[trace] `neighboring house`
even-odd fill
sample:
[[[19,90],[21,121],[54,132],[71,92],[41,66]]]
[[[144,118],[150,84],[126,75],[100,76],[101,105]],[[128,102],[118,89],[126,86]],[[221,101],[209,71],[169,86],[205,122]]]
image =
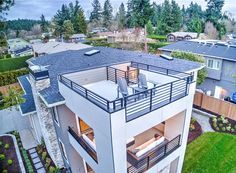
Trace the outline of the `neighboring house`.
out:
[[[152,172],[161,173],[165,172],[174,173],[181,173],[186,148],[194,95],[196,86],[197,71],[203,67],[198,63],[177,59],[169,60],[152,55],[110,48],[99,47],[80,50],[69,51],[33,58],[28,61],[30,70],[30,75],[20,77],[19,81],[24,89],[26,102],[19,106],[23,116],[29,116],[33,128],[38,139],[44,138],[46,146],[51,157],[57,166],[66,168],[68,172],[79,173],[129,173]],[[148,82],[143,81],[143,88],[137,85],[139,74],[145,75]],[[127,89],[127,96],[123,97],[121,93]],[[118,92],[118,82],[120,87]]]
[[[96,34],[100,32],[107,32],[109,30],[107,28],[101,27],[96,27],[98,28],[93,28],[91,32],[91,33]]]
[[[74,34],[69,38],[68,42],[76,43],[80,42],[84,42],[86,40],[87,36],[83,34]]]
[[[19,57],[24,56],[33,55],[33,52],[31,44],[24,40],[20,38],[15,38],[17,39],[11,39],[7,40],[8,44],[8,51],[11,55],[13,57]]]
[[[32,44],[34,52],[34,56],[37,57],[43,55],[56,53],[71,50],[79,50],[92,47],[92,46],[80,43],[70,43],[58,42],[54,41],[56,42],[39,43]]]
[[[205,59],[205,63],[208,73],[208,75],[204,83],[198,87],[209,94],[213,95],[217,98],[223,98],[226,96],[232,96],[233,93],[236,92],[236,78],[232,77],[236,74],[236,45],[229,45],[229,44],[216,41],[203,41],[197,40],[195,41],[183,41],[174,43],[164,47],[160,48],[161,52],[168,55],[173,51],[177,50],[180,51],[190,52],[195,54],[202,55]]]
[[[198,33],[190,32],[173,32],[175,33],[171,33],[167,35],[167,41],[170,42],[174,42],[178,41],[187,40],[196,39],[198,37]]]

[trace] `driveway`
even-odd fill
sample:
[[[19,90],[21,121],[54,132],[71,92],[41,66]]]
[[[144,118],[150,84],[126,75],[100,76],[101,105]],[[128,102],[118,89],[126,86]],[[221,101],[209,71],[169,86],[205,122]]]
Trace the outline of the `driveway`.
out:
[[[26,115],[25,117],[21,116],[20,112],[14,108],[11,109],[13,110],[7,109],[1,110],[0,113],[0,134],[2,134],[15,130],[20,131],[24,129],[31,129],[30,124],[29,118]]]

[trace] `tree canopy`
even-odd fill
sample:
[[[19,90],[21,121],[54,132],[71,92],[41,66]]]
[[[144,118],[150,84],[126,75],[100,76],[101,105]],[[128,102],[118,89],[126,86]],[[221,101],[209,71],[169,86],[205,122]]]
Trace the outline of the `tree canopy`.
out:
[[[112,13],[113,11],[112,4],[111,6],[110,0],[106,0],[104,4],[104,8],[102,9],[104,9],[102,14],[103,18],[103,26],[107,28],[109,28],[111,26],[111,22],[113,17]]]

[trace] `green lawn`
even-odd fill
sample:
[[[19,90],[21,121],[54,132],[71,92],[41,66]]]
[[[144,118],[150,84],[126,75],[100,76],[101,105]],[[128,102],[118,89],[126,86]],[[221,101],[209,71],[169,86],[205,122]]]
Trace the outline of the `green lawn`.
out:
[[[27,63],[25,61],[32,57],[33,56],[24,56],[26,57],[12,58],[4,59],[0,59],[0,72],[2,72],[14,70],[20,69],[26,67],[28,67]]]
[[[221,133],[205,133],[194,141],[188,145],[185,157],[184,167],[182,172],[185,173],[236,173],[236,136],[234,135],[227,134]]]

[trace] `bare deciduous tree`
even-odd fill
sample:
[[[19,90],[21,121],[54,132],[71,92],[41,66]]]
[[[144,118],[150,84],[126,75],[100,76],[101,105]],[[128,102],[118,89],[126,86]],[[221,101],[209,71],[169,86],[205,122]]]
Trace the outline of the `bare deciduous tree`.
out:
[[[205,25],[205,28],[204,32],[208,37],[210,39],[217,39],[218,33],[217,29],[214,27],[213,23],[209,22],[208,21]]]

